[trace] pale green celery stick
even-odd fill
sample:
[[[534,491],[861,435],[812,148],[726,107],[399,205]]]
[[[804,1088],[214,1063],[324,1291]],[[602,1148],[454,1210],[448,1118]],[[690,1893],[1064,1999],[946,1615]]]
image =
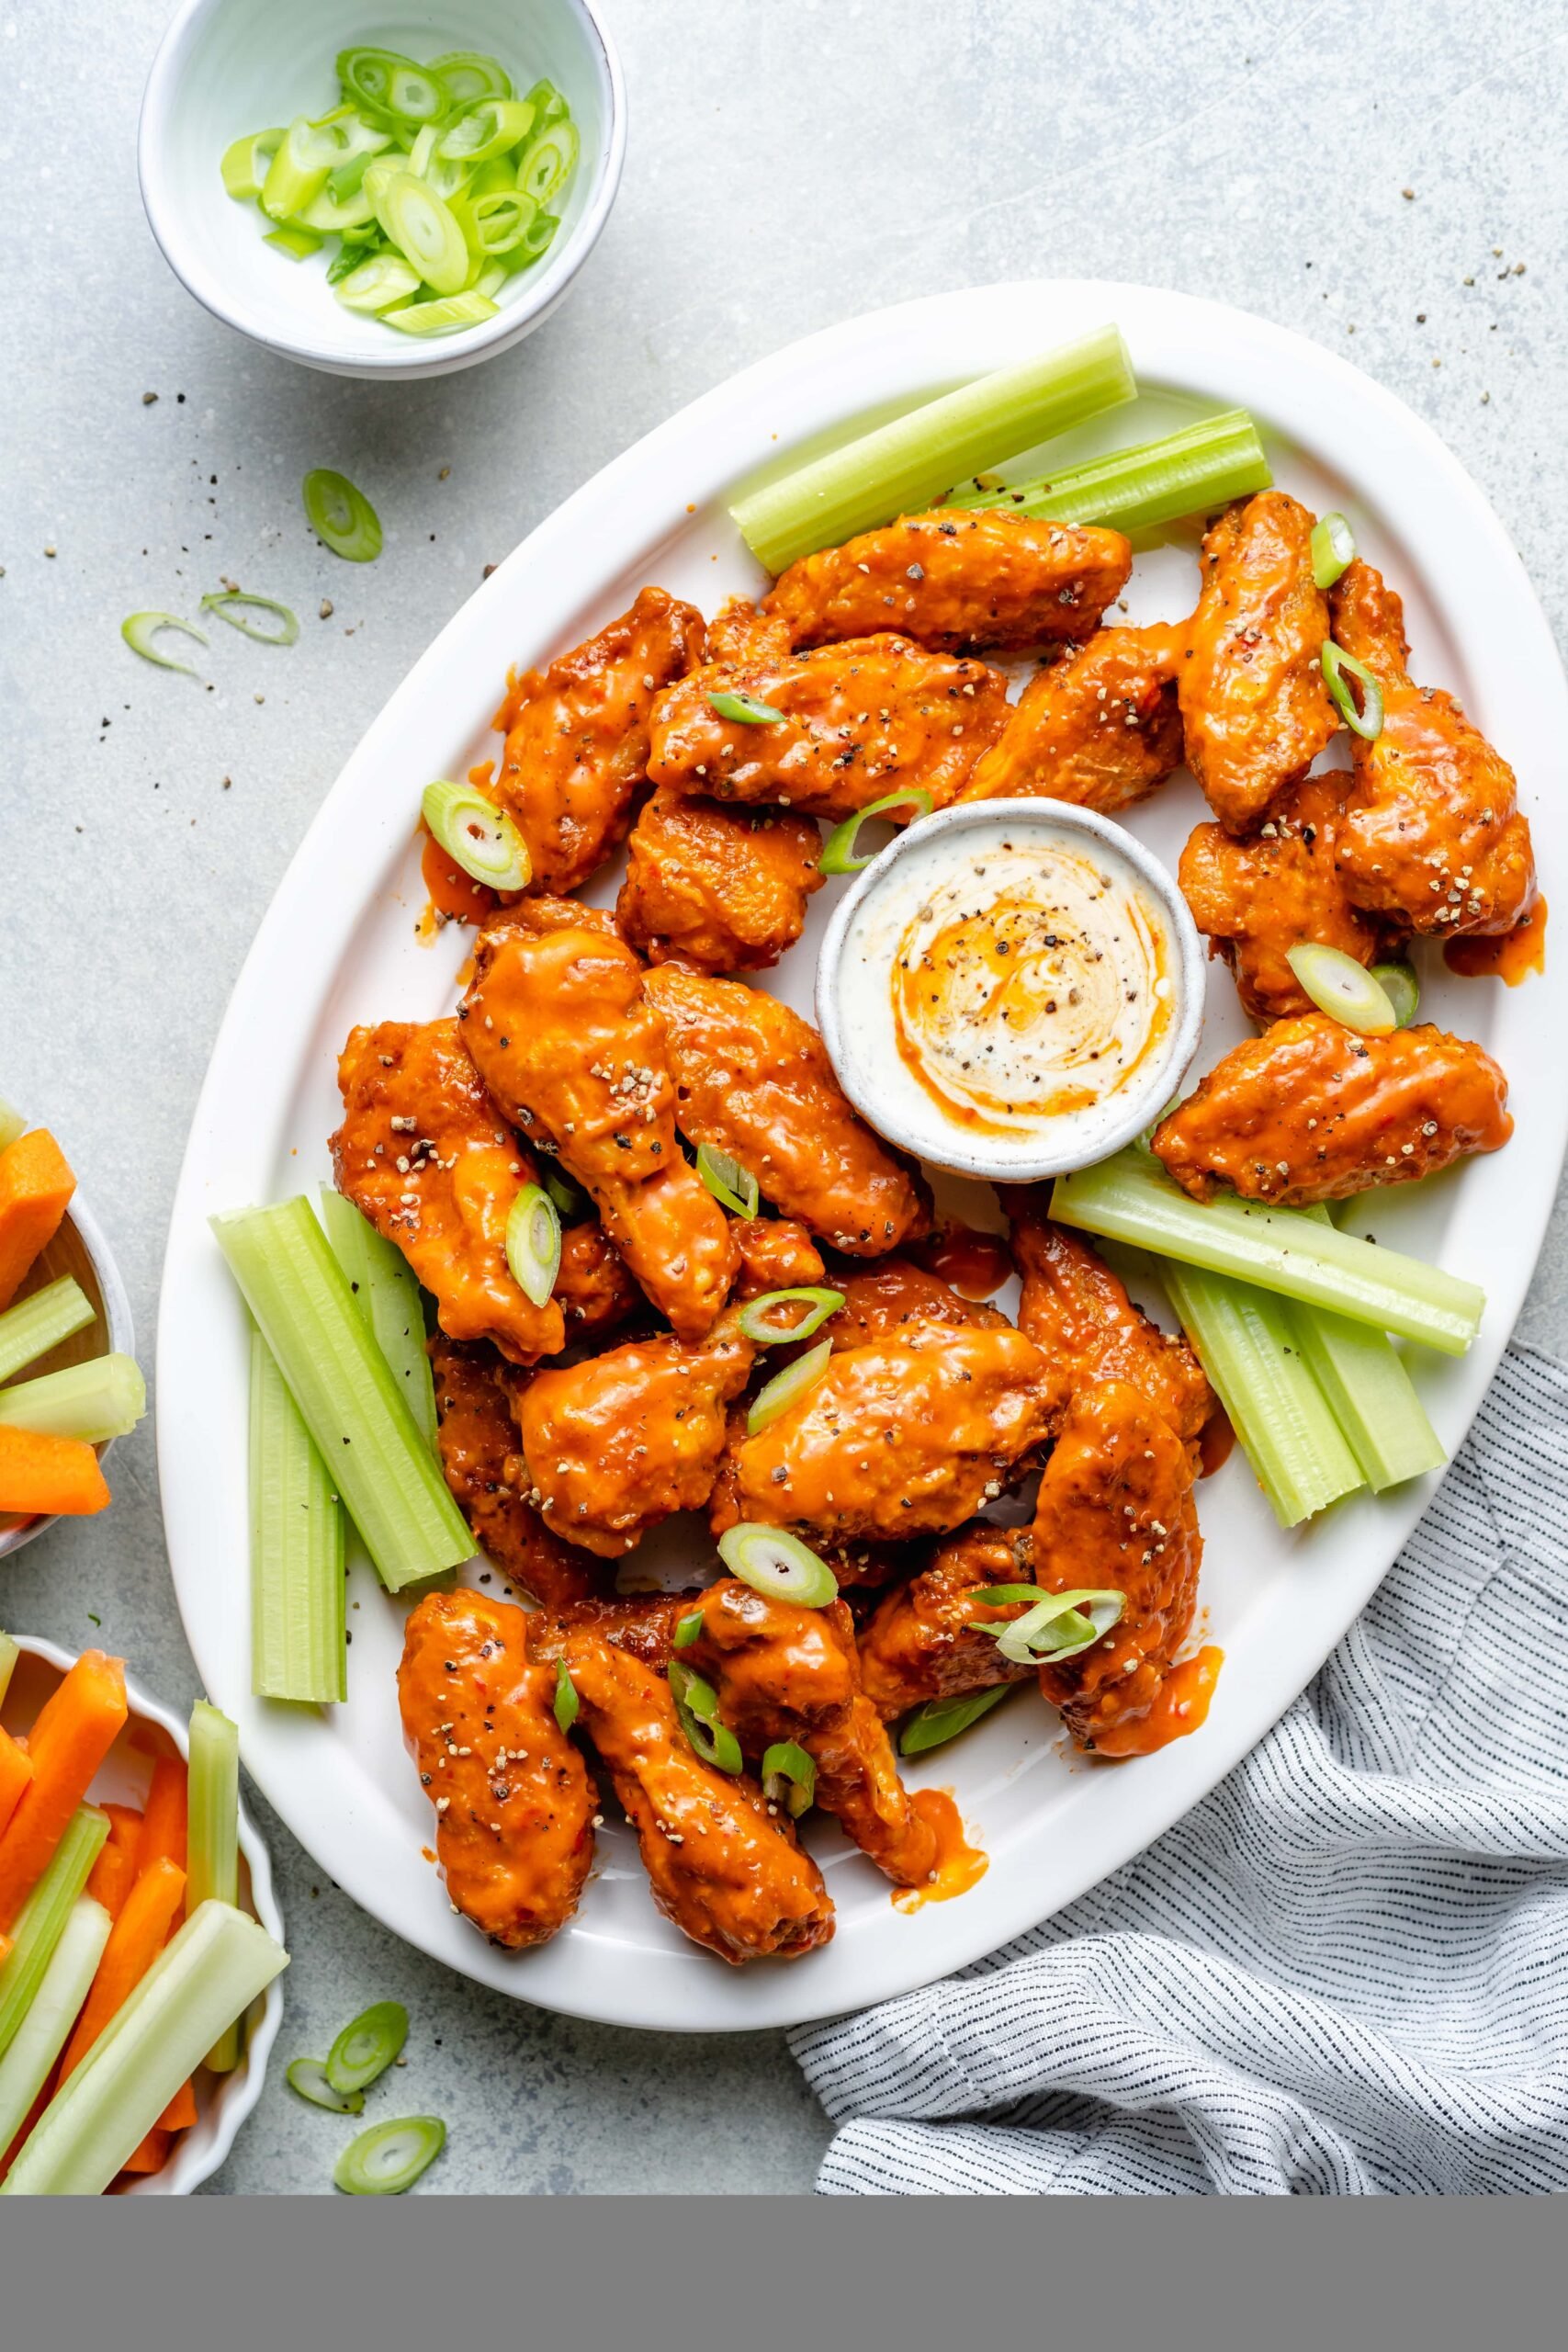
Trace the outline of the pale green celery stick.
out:
[[[19,1654],[18,1645],[7,1634],[0,1629],[0,1705],[3,1705]]]
[[[1281,1526],[1292,1527],[1364,1483],[1358,1464],[1300,1351],[1290,1306],[1267,1292],[1188,1265],[1168,1261],[1160,1272],[1173,1306]]]
[[[304,1702],[339,1702],[346,1697],[344,1525],[342,1506],[264,1338],[253,1328],[251,1336],[250,1434],[252,1687],[256,1696]]]
[[[88,1993],[112,1925],[107,1912],[94,1898],[83,1894],[72,1907],[35,1996],[0,2064],[0,2151],[10,2146],[67,2040]]]
[[[187,1921],[209,1900],[234,1906],[238,1894],[239,1747],[237,1728],[231,1719],[205,1700],[193,1706],[189,1729],[187,1871],[185,1900]],[[230,2023],[206,2055],[206,2063],[216,2073],[231,2072],[239,2064],[238,2024]]]
[[[730,513],[758,560],[776,574],[796,559],[905,514],[920,511],[959,481],[1045,441],[1136,395],[1136,385],[1120,330],[1109,324],[1066,346],[963,386],[737,500]]]
[[[436,1420],[432,1367],[425,1344],[427,1335],[423,1301],[417,1278],[400,1250],[377,1231],[350,1200],[329,1186],[321,1187],[322,1219],[329,1242],[424,1438],[433,1448],[436,1440]]]
[[[344,1275],[305,1198],[299,1196],[276,1205],[214,1217],[213,1230],[326,1466],[389,1590],[429,1578],[473,1555],[473,1542],[388,1363],[366,1326]]]
[[[1301,1212],[1270,1208],[1227,1195],[1201,1204],[1179,1190],[1153,1158],[1134,1148],[1055,1182],[1050,1213],[1058,1222],[1148,1249],[1156,1255],[1209,1269],[1397,1334],[1450,1355],[1464,1354],[1476,1335],[1484,1304],[1483,1291],[1422,1261],[1320,1224]]]
[[[1296,1304],[1291,1308],[1302,1353],[1374,1493],[1444,1466],[1448,1457],[1414,1387],[1408,1370],[1387,1334],[1325,1311]]]
[[[4,1380],[94,1321],[95,1309],[74,1278],[64,1275],[0,1313],[0,1380]]]
[[[146,1402],[145,1382],[133,1357],[111,1353],[14,1386],[0,1388],[0,1424],[96,1444],[128,1433],[142,1417]]]
[[[4,1150],[22,1134],[26,1131],[26,1120],[5,1098],[0,1098],[0,1150]]]
[[[947,504],[970,510],[991,509],[1071,525],[1109,525],[1126,534],[1144,533],[1183,517],[1207,513],[1269,486],[1273,479],[1252,417],[1239,408],[1209,418],[1150,443],[1111,452],[1028,481],[992,490],[963,485],[952,492]]]
[[[11,1931],[13,1946],[0,1968],[0,2057],[10,2047],[33,2001],[55,1948],[108,1834],[108,1817],[93,1807],[78,1807],[45,1870],[25,1903]]]
[[[184,2082],[197,2070],[214,2038],[239,2018],[288,1963],[288,1955],[255,1920],[226,1905],[210,1901],[187,1918],[40,2117],[0,2188],[0,2195],[98,2196],[107,2188]]]

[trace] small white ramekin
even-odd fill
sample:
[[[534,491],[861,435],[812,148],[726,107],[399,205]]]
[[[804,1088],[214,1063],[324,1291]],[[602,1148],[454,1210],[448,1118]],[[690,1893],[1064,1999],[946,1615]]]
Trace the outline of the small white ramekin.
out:
[[[1146,1128],[1176,1091],[1197,1048],[1202,1024],[1206,963],[1197,928],[1175,879],[1145,845],[1125,829],[1097,812],[1043,797],[967,802],[916,820],[863,870],[840,902],[824,934],[816,979],[817,1022],[840,1085],[858,1111],[886,1139],[939,1170],[996,1182],[1029,1182],[1067,1172],[1084,1164],[1083,1150],[1043,1144],[1032,1152],[1025,1143],[941,1133],[934,1114],[930,1127],[916,1128],[897,1113],[872,1061],[860,1049],[843,1016],[841,989],[846,947],[856,913],[873,895],[885,888],[905,857],[940,835],[994,826],[1001,815],[1015,831],[1044,827],[1102,843],[1131,866],[1163,916],[1174,953],[1175,1014],[1168,1047],[1139,1083],[1128,1087],[1117,1117],[1106,1121],[1096,1137],[1094,1158],[1107,1157]]]
[[[250,2008],[242,2063],[230,2074],[214,2076],[203,2069],[197,2079],[197,2120],[177,2137],[169,2161],[160,2172],[140,2177],[118,2193],[138,2197],[187,2195],[211,2177],[228,2157],[241,2126],[257,2104],[283,2013],[282,1977],[275,1978]],[[129,1718],[89,1790],[90,1801],[139,1803],[146,1776],[142,1759],[174,1752],[188,1759],[188,1726],[127,1675]],[[50,1642],[12,1633],[21,1654],[5,1709],[8,1729],[24,1728],[74,1660],[71,1653]],[[279,1944],[286,1942],[282,1918],[275,1895],[268,1850],[242,1804],[240,1812],[241,1900]]]
[[[155,237],[174,272],[211,313],[271,350],[328,373],[396,381],[456,372],[517,343],[556,309],[597,241],[615,198],[626,149],[626,96],[616,53],[591,0],[458,0],[443,9],[402,10],[368,0],[183,0],[154,57],[142,102],[137,161],[143,203]],[[568,99],[582,148],[564,200],[560,231],[541,262],[506,282],[496,317],[457,334],[422,341],[349,311],[335,300],[318,259],[297,264],[264,244],[257,208],[229,198],[219,172],[225,148],[246,133],[326,113],[336,99],[335,55],[360,43],[394,48],[423,61],[460,50],[492,53],[523,85],[547,76]]]
[[[19,1383],[108,1353],[136,1354],[130,1301],[97,1220],[77,1193],[59,1230],[24,1282],[22,1296],[68,1273],[80,1283],[96,1312],[94,1323],[13,1376]],[[0,1560],[4,1560],[57,1522],[54,1514],[0,1523]],[[112,1439],[97,1447],[100,1461],[107,1454]]]

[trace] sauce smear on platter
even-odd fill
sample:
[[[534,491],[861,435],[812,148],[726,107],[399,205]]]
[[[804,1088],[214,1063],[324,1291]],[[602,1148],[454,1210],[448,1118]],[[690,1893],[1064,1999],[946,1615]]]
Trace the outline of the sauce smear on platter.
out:
[[[1531,975],[1544,970],[1548,901],[1541,896],[1524,922],[1506,933],[1487,936],[1461,937],[1446,943],[1444,959],[1450,969],[1463,977],[1498,977],[1508,986],[1517,986]]]

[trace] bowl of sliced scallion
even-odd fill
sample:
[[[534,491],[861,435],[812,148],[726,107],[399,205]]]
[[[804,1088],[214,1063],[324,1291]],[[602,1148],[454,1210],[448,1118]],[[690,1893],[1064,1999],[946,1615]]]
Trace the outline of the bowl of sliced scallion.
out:
[[[275,0],[264,10],[245,0],[185,0],[152,62],[140,119],[139,172],[149,222],[172,269],[209,311],[270,349],[331,373],[393,379],[452,372],[519,341],[557,307],[597,240],[615,195],[625,147],[625,102],[619,66],[592,0],[468,0],[419,33],[362,0]]]

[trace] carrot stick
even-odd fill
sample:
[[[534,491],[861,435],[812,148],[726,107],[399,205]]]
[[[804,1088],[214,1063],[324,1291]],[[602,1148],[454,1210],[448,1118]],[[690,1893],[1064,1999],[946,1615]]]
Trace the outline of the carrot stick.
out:
[[[57,1687],[34,1723],[28,1746],[34,1774],[0,1839],[0,1933],[11,1928],[29,1892],[42,1872],[128,1714],[123,1662],[94,1649],[84,1652]]]
[[[118,1919],[135,1883],[136,1873],[134,1859],[123,1845],[116,1845],[110,1838],[102,1849],[88,1879],[86,1892],[105,1908],[112,1921]]]
[[[122,2165],[122,2174],[144,2175],[158,2172],[167,2160],[170,2144],[170,2132],[156,2125]]]
[[[159,2120],[159,2128],[171,2132],[191,2128],[197,2119],[197,2109],[194,2086],[188,2080],[174,2097]]]
[[[184,1871],[186,1863],[187,1838],[187,1772],[183,1758],[161,1758],[156,1761],[145,1802],[141,1839],[137,1853],[138,1869],[145,1869],[152,1860],[162,1858],[171,1860]]]
[[[172,1863],[160,1860],[140,1873],[110,1933],[86,2000],[61,2063],[60,2082],[67,2080],[157,1958],[170,1926],[182,1908],[186,1874]]]
[[[57,1231],[75,1188],[75,1179],[56,1141],[47,1129],[26,1132],[0,1154],[0,1310],[9,1304],[31,1264]]]
[[[34,1768],[30,1755],[0,1725],[0,1832],[4,1831],[34,1775]]]
[[[134,1866],[140,1868],[141,1860],[139,1848],[144,1815],[136,1808],[114,1802],[105,1802],[100,1807],[109,1820],[109,1843],[122,1847],[130,1857]]]
[[[28,1515],[47,1513],[77,1516],[92,1515],[107,1507],[111,1498],[94,1447],[85,1442],[0,1424],[0,1510]]]

